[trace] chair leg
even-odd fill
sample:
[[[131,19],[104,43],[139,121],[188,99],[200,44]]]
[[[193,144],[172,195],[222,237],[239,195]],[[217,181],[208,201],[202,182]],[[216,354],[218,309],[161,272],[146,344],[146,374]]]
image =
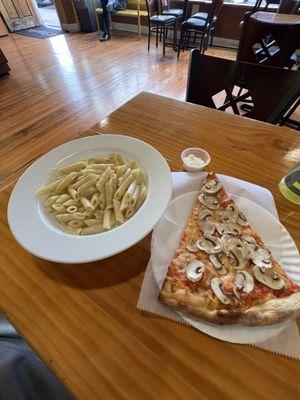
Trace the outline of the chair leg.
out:
[[[166,39],[166,25],[163,25],[163,55],[165,55]]]
[[[178,47],[177,54],[177,58],[179,58],[180,51],[182,47],[183,43],[183,37],[185,32],[183,28],[181,28],[180,37]]]
[[[156,28],[156,49],[158,47],[158,43],[159,33],[159,28],[157,23]]]
[[[162,39],[162,32],[163,34],[162,27],[160,27],[159,34],[159,39],[160,43]]]
[[[174,24],[173,40],[173,50],[176,51],[176,47],[177,31],[177,27],[178,21],[177,18]]]
[[[148,52],[150,50],[150,46],[151,32],[151,24],[149,23],[148,38]]]

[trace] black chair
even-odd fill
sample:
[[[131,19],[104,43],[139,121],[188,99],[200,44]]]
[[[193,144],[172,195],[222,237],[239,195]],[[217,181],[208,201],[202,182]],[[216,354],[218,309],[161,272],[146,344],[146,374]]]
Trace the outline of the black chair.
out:
[[[187,88],[186,101],[197,104],[224,111],[231,108],[235,114],[275,124],[280,122],[282,117],[298,98],[300,94],[300,72],[260,65],[234,61],[208,56],[202,55],[200,50],[194,49],[191,53]],[[244,101],[250,99],[255,107],[247,113],[240,109],[240,104]],[[216,104],[218,99],[220,104]],[[242,92],[239,91],[242,86]]]
[[[294,21],[291,23],[276,23],[268,19],[262,20],[248,12],[245,15],[237,56],[237,60],[246,62],[257,63],[271,66],[291,68],[296,62],[296,56],[295,52],[300,45],[300,18],[298,23]],[[271,14],[265,13],[259,13],[267,16]]]
[[[159,14],[159,7],[157,7],[157,2],[154,0],[146,0],[146,4],[148,13],[148,28],[149,26],[148,35],[148,52],[150,49],[151,32],[155,31],[156,35],[156,48],[158,47],[158,43],[159,37],[163,37],[163,55],[165,55],[167,29],[172,29],[174,33],[173,44],[174,42],[173,48],[175,45],[177,31],[176,26],[176,17],[169,15],[163,15]],[[156,10],[155,8],[156,5]]]
[[[210,36],[215,27],[215,25],[223,4],[223,0],[213,0],[206,20],[192,17],[187,19],[188,9],[188,0],[184,0],[184,20],[181,26],[181,31],[180,40],[177,53],[177,57],[179,57],[180,51],[188,48],[195,47],[199,47],[199,50],[204,53],[207,48],[209,39]],[[195,45],[197,37],[200,40],[198,45]],[[191,46],[190,39],[193,34],[193,42]]]
[[[161,9],[161,14],[164,15],[168,15],[175,16],[177,19],[178,21],[183,15],[183,9],[179,8],[171,8],[170,5],[170,0],[160,0],[159,4]]]

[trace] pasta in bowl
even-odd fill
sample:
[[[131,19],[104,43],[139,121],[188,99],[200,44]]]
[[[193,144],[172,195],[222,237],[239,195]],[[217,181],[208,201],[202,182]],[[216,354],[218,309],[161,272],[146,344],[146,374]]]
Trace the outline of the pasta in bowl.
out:
[[[145,200],[147,193],[145,172],[137,165],[136,161],[126,162],[124,156],[119,153],[109,155],[105,157],[93,157],[72,163],[53,170],[54,180],[37,191],[37,196],[44,196],[44,209],[54,222],[66,232],[77,235],[86,235],[97,234],[114,228],[124,223],[135,214]]]
[[[94,261],[106,258],[124,251],[142,239],[150,232],[165,210],[170,199],[172,191],[171,171],[166,161],[158,151],[147,143],[129,136],[106,134],[86,137],[70,141],[53,149],[34,162],[22,175],[13,190],[9,201],[7,214],[9,226],[14,237],[26,250],[43,259],[63,263],[81,263]]]

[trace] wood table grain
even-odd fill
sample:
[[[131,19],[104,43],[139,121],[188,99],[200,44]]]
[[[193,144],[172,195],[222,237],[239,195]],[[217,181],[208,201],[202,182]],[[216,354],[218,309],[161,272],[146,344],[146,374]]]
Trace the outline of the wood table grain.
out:
[[[149,255],[150,235],[133,247],[122,253],[102,261],[81,265],[62,265],[41,260],[29,254],[16,243],[7,225],[6,208],[12,187],[8,187],[0,193],[0,226],[1,230],[0,255],[0,307],[32,347],[78,399],[300,399],[299,362],[246,345],[236,345],[216,340],[193,329],[137,311],[136,305]],[[278,191],[277,183],[300,159],[300,136],[297,132],[163,97],[142,93],[83,134],[114,133],[129,135],[142,139],[157,148],[167,160],[172,170],[181,170],[180,152],[187,147],[200,146],[209,151],[212,157],[211,169],[267,187],[273,193],[280,218],[299,246],[300,240],[299,224],[300,220],[299,208],[285,200]]]

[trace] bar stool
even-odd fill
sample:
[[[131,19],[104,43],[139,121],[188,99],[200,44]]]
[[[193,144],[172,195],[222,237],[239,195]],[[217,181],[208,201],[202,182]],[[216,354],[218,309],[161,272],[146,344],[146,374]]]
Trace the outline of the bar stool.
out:
[[[176,17],[171,15],[163,15],[158,13],[158,8],[156,11],[156,15],[153,15],[155,11],[154,9],[155,1],[153,0],[146,0],[146,4],[148,13],[148,23],[149,27],[148,34],[148,52],[150,49],[151,32],[156,31],[156,49],[158,46],[159,35],[163,37],[163,55],[165,55],[166,39],[168,29],[172,29],[174,33],[173,42],[173,47],[175,46],[176,24]]]

